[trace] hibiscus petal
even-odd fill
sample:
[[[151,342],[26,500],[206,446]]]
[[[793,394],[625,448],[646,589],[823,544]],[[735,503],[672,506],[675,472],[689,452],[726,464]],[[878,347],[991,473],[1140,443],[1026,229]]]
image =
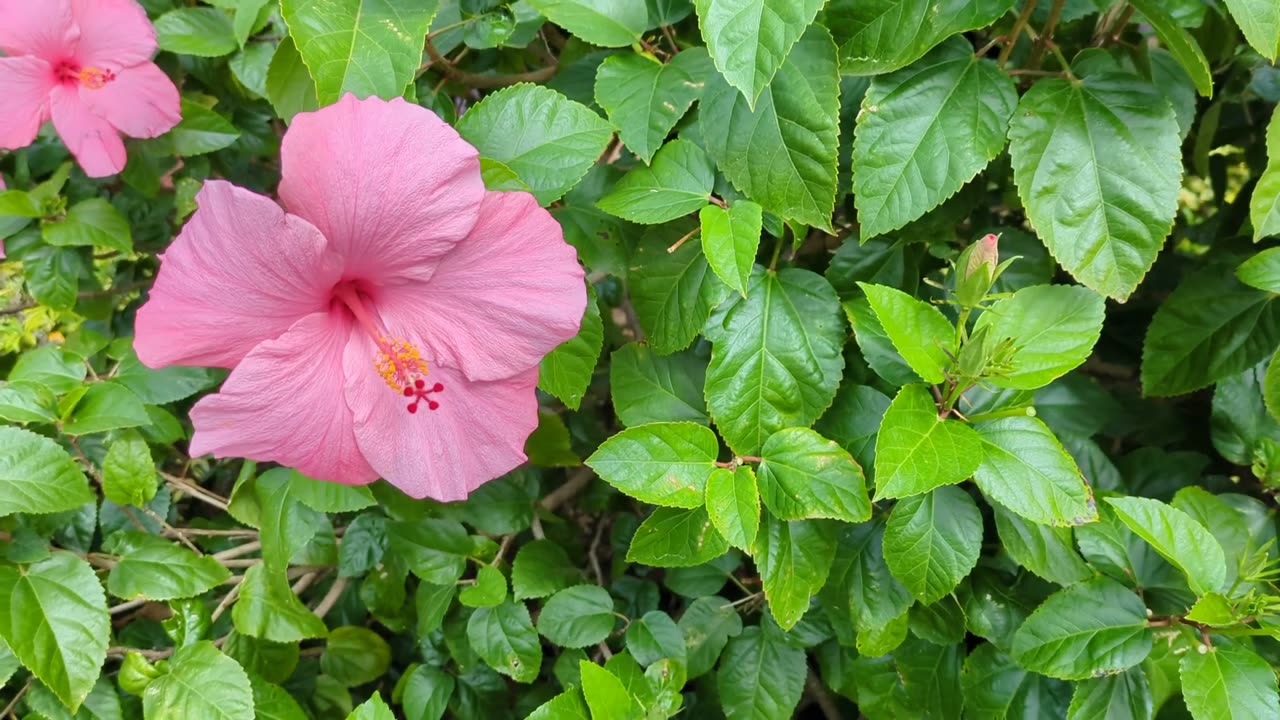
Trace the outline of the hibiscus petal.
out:
[[[155,31],[142,6],[135,0],[71,0],[71,11],[81,34],[74,55],[81,65],[116,70],[149,61],[157,48]]]
[[[435,362],[461,369],[470,380],[491,380],[508,377],[537,366],[543,356],[578,332],[587,301],[583,271],[577,260],[576,251],[563,240],[561,226],[527,193],[488,192],[481,205],[480,220],[465,239],[440,261],[429,281],[386,288],[377,297],[377,307],[389,329],[411,328],[421,337]]]
[[[102,117],[124,134],[138,138],[153,138],[165,133],[181,121],[179,92],[170,78],[154,63],[147,62],[118,71],[113,80],[96,89],[82,86],[79,90],[80,99],[96,114]]]
[[[352,328],[343,311],[333,311],[305,316],[279,338],[265,341],[253,349],[227,378],[219,392],[201,399],[190,412],[195,431],[189,448],[193,457],[211,453],[217,457],[240,457],[283,464],[318,479],[347,484],[367,484],[378,477],[358,450],[353,432],[353,419],[343,394],[343,352]]]
[[[147,303],[137,312],[135,348],[141,361],[154,368],[172,364],[234,367],[259,343],[280,336],[303,316],[328,310],[330,291],[341,275],[340,259],[327,249],[323,236],[305,220],[287,214],[267,198],[222,181],[207,181],[197,196],[198,209],[162,257],[162,264]]]
[[[429,497],[442,502],[461,500],[480,485],[510,471],[525,461],[524,442],[537,425],[536,369],[496,382],[468,382],[460,373],[446,368],[433,368],[425,382],[443,384],[444,389],[438,396],[440,405],[435,411],[421,405],[416,413],[406,411],[407,399],[390,389],[372,366],[376,348],[365,333],[355,332],[345,351],[346,398],[354,416],[356,441],[363,455],[381,476],[407,494],[416,498]]]
[[[49,96],[53,124],[59,135],[86,174],[91,177],[104,177],[116,174],[125,166],[127,158],[123,143],[116,129],[103,118],[95,114],[81,101],[75,85],[54,85]]]
[[[36,136],[42,123],[49,117],[49,92],[55,84],[51,67],[41,59],[30,56],[17,57],[0,57],[0,113],[0,148],[17,149],[31,144]]]
[[[431,111],[398,98],[389,102],[376,98],[358,100],[350,93],[334,104],[314,112],[297,114],[281,145],[282,179],[278,192],[286,209],[312,222],[346,259],[349,277],[377,283],[394,278],[428,278],[435,259],[449,251],[475,224],[484,190],[476,150]]]
[[[33,55],[52,63],[64,57],[69,57],[74,50],[79,32],[72,15],[70,0],[0,0],[0,49],[9,56]]]

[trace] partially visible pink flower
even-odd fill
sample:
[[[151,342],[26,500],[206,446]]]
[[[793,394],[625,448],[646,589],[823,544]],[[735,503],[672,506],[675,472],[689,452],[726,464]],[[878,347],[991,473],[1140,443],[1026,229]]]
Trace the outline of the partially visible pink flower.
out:
[[[3,240],[0,240],[0,259],[5,259],[5,255],[4,246]],[[7,189],[4,181],[2,176],[0,176],[0,191],[3,191]]]
[[[150,60],[156,48],[155,32],[142,7],[134,0],[0,0],[0,50],[7,56],[0,59],[0,148],[17,149],[31,144],[43,123],[51,118],[59,135],[89,177],[105,177],[119,172],[126,164],[126,152],[119,133],[145,139],[163,134],[179,122],[179,93],[171,80]]]
[[[404,101],[358,100],[348,94],[335,105],[297,116],[282,142],[281,208],[269,199],[221,181],[207,181],[197,197],[198,210],[165,254],[149,300],[137,313],[135,348],[142,362],[154,368],[174,364],[234,367],[219,393],[201,399],[192,410],[191,455],[239,456],[289,465],[312,477],[354,485],[382,477],[412,496],[454,501],[524,462],[523,444],[537,424],[537,368],[542,356],[576,334],[587,302],[582,270],[557,223],[528,193],[486,192],[476,151],[430,111]]]

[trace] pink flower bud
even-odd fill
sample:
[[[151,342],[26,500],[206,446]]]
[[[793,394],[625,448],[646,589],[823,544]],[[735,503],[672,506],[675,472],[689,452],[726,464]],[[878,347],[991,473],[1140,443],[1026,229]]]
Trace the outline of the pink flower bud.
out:
[[[999,258],[998,245],[998,236],[994,234],[988,234],[980,239],[969,255],[967,264],[964,271],[964,275],[966,279],[972,276],[980,267],[985,266],[989,269],[989,273],[993,273],[998,263]]]

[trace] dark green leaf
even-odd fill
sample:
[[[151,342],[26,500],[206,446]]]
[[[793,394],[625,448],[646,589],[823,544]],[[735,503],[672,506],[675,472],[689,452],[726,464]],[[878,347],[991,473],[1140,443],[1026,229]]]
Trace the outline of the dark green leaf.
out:
[[[595,79],[595,100],[608,114],[627,147],[647,164],[676,124],[700,95],[712,70],[708,56],[704,48],[690,48],[679,53],[665,64],[634,54],[611,55],[601,64]]]
[[[649,167],[640,166],[627,173],[597,204],[601,210],[630,221],[643,224],[660,224],[698,211],[706,205],[714,184],[714,167],[704,151],[692,142],[676,139],[666,144],[658,151]]]
[[[698,244],[686,242],[673,251],[668,251],[684,234],[684,223],[676,223],[647,231],[632,256],[628,277],[630,296],[639,322],[655,352],[665,355],[688,347],[706,323],[712,311],[730,295],[731,291],[710,269],[706,259]]]
[[[976,564],[981,548],[983,531],[981,514],[973,500],[960,488],[944,486],[923,495],[912,496],[898,501],[891,512],[885,531],[883,548],[885,562],[898,580],[923,603],[933,603],[952,591],[960,581],[970,573]]]
[[[708,420],[702,395],[705,378],[705,364],[690,351],[663,356],[645,345],[630,343],[612,352],[610,366],[610,386],[614,408],[620,422],[628,427],[658,422],[690,421],[706,424]]]
[[[480,608],[473,613],[467,622],[467,634],[470,644],[489,666],[519,682],[526,683],[531,682],[537,678],[542,663],[542,648],[526,607],[521,603],[505,602],[497,606]],[[545,608],[540,623],[545,616]]]
[[[789,630],[797,623],[809,608],[811,597],[818,593],[827,580],[836,552],[836,525],[828,521],[816,520],[783,521],[765,512],[752,555],[756,562],[773,618],[782,629]]]
[[[786,720],[792,717],[803,691],[807,671],[804,651],[787,644],[778,633],[770,633],[760,627],[750,627],[730,641],[723,655],[717,675],[717,684],[726,715],[730,717],[757,720]]]
[[[1098,578],[1061,590],[1048,597],[1015,633],[1012,655],[1024,668],[1052,677],[1077,680],[1123,671],[1141,662],[1151,650],[1152,638],[1146,626],[1147,609],[1137,595],[1109,578]]]
[[[982,461],[973,473],[974,480],[987,498],[1033,522],[1058,526],[1079,525],[1096,519],[1097,511],[1092,491],[1072,458],[1064,449],[1054,434],[1036,417],[1010,417],[975,423],[973,427],[980,439],[982,448]]]
[[[730,546],[715,528],[704,508],[682,509],[658,507],[636,530],[626,557],[628,561],[659,567],[689,567],[699,565],[722,555]]]
[[[537,626],[538,632],[559,646],[578,648],[593,645],[603,640],[613,631],[616,621],[613,601],[606,589],[593,585],[579,585],[558,592],[548,600],[539,615]]]

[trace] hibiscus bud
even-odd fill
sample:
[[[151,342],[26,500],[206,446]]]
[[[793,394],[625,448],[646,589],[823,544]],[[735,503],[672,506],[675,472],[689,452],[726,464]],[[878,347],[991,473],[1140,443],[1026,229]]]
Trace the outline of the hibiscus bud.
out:
[[[149,684],[164,673],[145,659],[139,652],[128,652],[125,657],[118,675],[118,680],[122,689],[131,694],[141,697]]]
[[[994,234],[986,234],[982,239],[966,248],[961,254],[956,264],[958,274],[956,282],[956,296],[961,305],[965,307],[977,306],[987,294],[999,273],[998,264],[999,257],[998,244],[998,236]]]

